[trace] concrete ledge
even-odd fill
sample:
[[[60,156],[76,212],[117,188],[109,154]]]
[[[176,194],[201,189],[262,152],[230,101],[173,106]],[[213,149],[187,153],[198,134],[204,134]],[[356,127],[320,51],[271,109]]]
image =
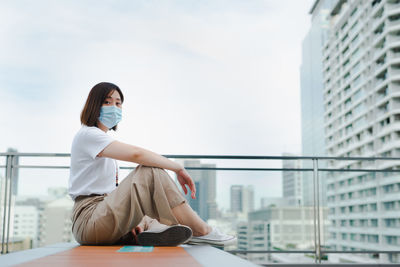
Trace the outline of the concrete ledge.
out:
[[[204,266],[219,266],[217,267],[225,266],[234,266],[253,267],[258,265],[252,263],[237,256],[231,254],[220,249],[215,248],[207,245],[199,245],[193,246],[187,245],[183,245],[184,249],[201,264]]]
[[[14,252],[8,253],[10,254],[5,254],[0,256],[0,266],[12,266],[24,263],[37,259],[51,255],[74,248],[80,245],[77,243],[59,243],[39,248],[32,249]]]
[[[29,250],[15,252],[0,256],[0,266],[12,266],[16,265],[27,266],[55,266],[59,267],[66,266],[94,266],[98,267],[103,266],[123,266],[130,265],[134,262],[139,265],[148,267],[153,266],[214,266],[218,267],[225,266],[243,266],[248,267],[257,265],[219,249],[205,245],[183,245],[179,247],[155,247],[153,252],[135,252],[121,253],[117,252],[122,246],[81,246],[76,243],[60,243],[48,246]]]

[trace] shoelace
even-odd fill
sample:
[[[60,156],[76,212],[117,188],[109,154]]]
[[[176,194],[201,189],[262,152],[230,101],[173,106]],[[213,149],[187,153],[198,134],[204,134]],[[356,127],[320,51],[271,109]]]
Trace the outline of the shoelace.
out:
[[[218,229],[220,228],[213,227],[212,233],[213,231],[214,233],[214,235],[222,237],[226,237],[227,235],[223,233]]]

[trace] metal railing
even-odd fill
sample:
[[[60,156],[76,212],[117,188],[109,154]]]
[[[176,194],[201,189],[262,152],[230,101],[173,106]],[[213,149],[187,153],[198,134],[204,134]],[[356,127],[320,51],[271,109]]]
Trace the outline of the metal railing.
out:
[[[400,173],[400,169],[348,168],[319,168],[319,161],[333,160],[338,161],[400,161],[400,157],[329,157],[307,156],[255,156],[211,155],[163,155],[171,159],[198,159],[233,160],[307,160],[312,162],[312,168],[280,168],[216,167],[184,167],[189,170],[204,170],[227,171],[282,171],[313,172],[313,196],[314,200],[313,211],[314,239],[314,250],[235,250],[227,251],[233,254],[258,254],[263,253],[267,254],[282,253],[305,253],[314,255],[315,263],[321,263],[323,255],[331,253],[361,253],[366,254],[371,253],[375,254],[388,253],[400,253],[400,250],[373,250],[351,251],[327,250],[322,250],[321,237],[320,206],[320,172],[393,172]],[[12,178],[16,170],[21,169],[69,169],[70,166],[64,165],[27,165],[17,163],[19,158],[28,157],[41,157],[66,158],[70,157],[70,153],[28,153],[7,152],[0,153],[0,157],[5,157],[5,165],[0,165],[0,167],[5,169],[4,195],[0,197],[3,201],[2,241],[1,254],[9,253],[10,222],[11,210]],[[121,167],[121,169],[132,169],[135,167]]]

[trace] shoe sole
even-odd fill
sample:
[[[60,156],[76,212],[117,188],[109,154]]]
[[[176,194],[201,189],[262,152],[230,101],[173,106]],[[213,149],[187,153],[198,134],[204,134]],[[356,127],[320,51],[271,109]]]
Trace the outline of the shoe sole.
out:
[[[163,231],[159,232],[142,232],[137,236],[138,240],[138,244],[144,246],[177,246],[189,240],[192,236],[192,230],[188,227],[180,225],[171,226]]]
[[[231,245],[235,243],[237,239],[236,238],[232,238],[232,239],[224,241],[205,240],[198,240],[200,239],[195,240],[189,240],[187,243],[187,244],[192,245],[204,245],[209,244],[207,245],[222,247]]]

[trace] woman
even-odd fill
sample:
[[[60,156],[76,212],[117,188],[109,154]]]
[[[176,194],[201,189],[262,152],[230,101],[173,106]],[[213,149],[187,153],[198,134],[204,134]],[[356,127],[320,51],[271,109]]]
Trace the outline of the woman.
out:
[[[74,137],[71,150],[71,163],[69,185],[69,194],[75,201],[72,218],[73,222],[72,230],[76,240],[82,244],[98,244],[137,243],[143,245],[150,245],[173,246],[189,241],[189,243],[208,243],[216,245],[226,245],[234,241],[235,237],[223,234],[206,224],[189,206],[173,181],[164,169],[174,171],[183,190],[187,194],[186,184],[191,191],[191,197],[195,198],[196,189],[192,179],[184,168],[179,164],[155,153],[142,148],[117,141],[106,134],[111,129],[115,131],[122,117],[122,106],[124,97],[119,87],[111,83],[102,82],[94,86],[91,90],[81,114],[82,127]],[[138,167],[132,172],[119,184],[118,178],[118,168],[116,160],[138,163]]]

